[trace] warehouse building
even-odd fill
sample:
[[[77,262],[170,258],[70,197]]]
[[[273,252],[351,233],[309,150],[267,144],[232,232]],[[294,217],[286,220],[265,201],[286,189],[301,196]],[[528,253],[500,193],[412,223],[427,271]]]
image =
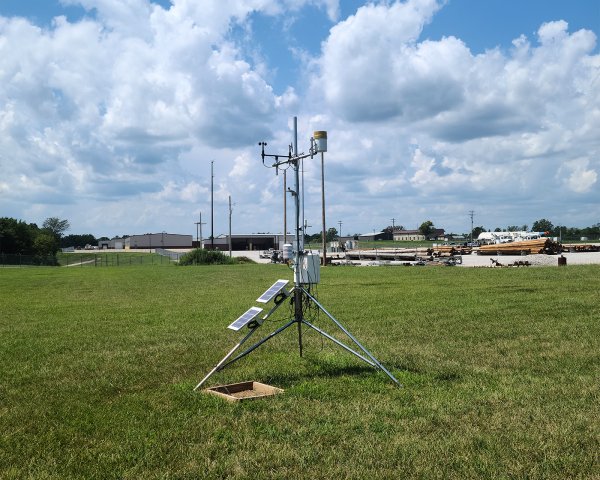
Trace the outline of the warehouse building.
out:
[[[192,235],[171,234],[164,232],[159,233],[152,233],[141,235],[133,235],[125,239],[124,238],[125,249],[152,249],[161,248],[165,249],[174,248],[192,248]]]
[[[237,251],[267,250],[272,249],[280,250],[283,248],[284,238],[283,234],[273,234],[268,233],[264,234],[231,234],[232,250]],[[218,250],[225,251],[229,251],[229,235],[221,235],[214,238],[213,242],[209,239],[203,239],[203,248],[209,249],[213,248]],[[295,236],[289,234],[285,238],[285,242],[292,243]]]
[[[151,233],[140,235],[134,235],[122,238],[116,237],[110,240],[100,240],[98,245],[99,249],[113,249],[117,250],[126,249],[150,249],[163,248],[168,249],[179,248],[192,248],[192,235],[171,234],[164,232],[159,233]]]

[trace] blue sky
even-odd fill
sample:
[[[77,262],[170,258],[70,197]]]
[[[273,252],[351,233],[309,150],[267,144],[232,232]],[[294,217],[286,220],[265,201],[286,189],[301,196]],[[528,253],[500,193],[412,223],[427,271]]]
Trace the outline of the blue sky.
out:
[[[306,144],[313,129],[330,131],[330,151],[327,155],[328,218],[335,227],[341,219],[347,234],[386,227],[391,218],[411,229],[430,218],[440,228],[461,233],[469,228],[468,210],[476,210],[475,223],[490,228],[529,224],[543,216],[558,224],[585,226],[600,222],[599,83],[600,2],[544,0],[435,1],[241,0],[237,2],[202,1],[96,0],[40,1],[0,0],[0,168],[0,214],[39,223],[51,215],[70,219],[73,233],[108,235],[168,231],[194,234],[197,215],[209,211],[210,160],[216,160],[217,232],[225,233],[228,195],[235,201],[234,228],[239,232],[280,231],[281,179],[259,165],[256,142],[263,139],[283,152],[290,140],[290,118],[299,116],[300,137]],[[310,223],[319,224],[319,169],[309,163],[306,167],[306,215]]]
[[[424,26],[421,38],[436,40],[452,35],[462,39],[475,54],[495,47],[510,48],[512,40],[522,34],[533,36],[542,23],[550,20],[559,19],[566,20],[572,30],[586,28],[595,31],[597,35],[600,30],[600,2],[592,0],[525,0],[447,0],[447,4],[437,13],[434,21]],[[295,83],[294,79],[302,68],[302,64],[290,51],[290,46],[303,49],[317,56],[322,42],[335,22],[326,16],[318,5],[309,5],[289,17],[275,17],[259,12],[249,15],[256,43],[271,65],[275,66],[276,73],[272,80],[277,90],[284,90],[286,86]],[[49,27],[54,16],[64,15],[72,22],[94,13],[88,12],[80,5],[64,5],[58,0],[0,0],[0,14],[7,16],[24,16],[36,24]],[[339,6],[339,20],[354,14],[359,7],[369,3],[362,0],[343,0]],[[151,0],[167,9],[172,3],[168,0]]]
[[[497,46],[509,48],[512,40],[522,34],[533,36],[541,24],[553,20],[566,20],[573,31],[585,28],[598,32],[600,28],[600,3],[593,0],[576,0],[572,1],[556,0],[487,0],[483,1],[469,0],[452,0],[435,16],[435,21],[424,28],[423,36],[434,39],[439,39],[443,36],[453,35],[462,39],[475,54]]]

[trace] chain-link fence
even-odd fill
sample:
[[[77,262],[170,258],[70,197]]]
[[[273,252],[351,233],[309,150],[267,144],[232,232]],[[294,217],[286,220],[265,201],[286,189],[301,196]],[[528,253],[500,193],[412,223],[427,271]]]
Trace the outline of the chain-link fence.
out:
[[[58,266],[58,259],[54,256],[27,255],[15,254],[0,254],[0,267],[20,267],[43,266]]]
[[[175,252],[163,251],[157,253],[132,253],[128,252],[118,253],[60,253],[55,256],[46,256],[46,257],[30,255],[10,254],[0,254],[0,267],[22,267],[45,266],[84,267],[98,267],[121,266],[146,265],[170,265],[178,261],[180,254]]]

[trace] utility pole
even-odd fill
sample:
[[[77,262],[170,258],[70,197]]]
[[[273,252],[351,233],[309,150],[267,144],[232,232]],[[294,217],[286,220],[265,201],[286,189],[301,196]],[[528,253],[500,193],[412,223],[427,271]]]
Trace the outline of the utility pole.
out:
[[[210,236],[211,242],[211,250],[214,250],[214,172],[214,161],[215,160],[211,161],[211,238]]]
[[[229,253],[230,259],[232,256],[232,236],[231,238],[232,232],[231,226],[232,216],[232,210],[231,195],[229,195]]]
[[[200,211],[199,216],[199,221],[194,223],[197,227],[197,242],[199,246],[198,248],[202,248],[202,240],[203,242],[202,233],[202,225],[203,225],[207,224],[202,222],[202,214]]]
[[[469,213],[469,215],[471,219],[471,228],[470,239],[470,243],[473,243],[473,230],[474,226],[473,226],[474,210],[470,210]]]

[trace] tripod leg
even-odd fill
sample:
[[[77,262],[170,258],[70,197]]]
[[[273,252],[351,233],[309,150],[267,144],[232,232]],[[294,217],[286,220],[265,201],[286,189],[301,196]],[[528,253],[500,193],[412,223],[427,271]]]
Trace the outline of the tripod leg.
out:
[[[377,368],[376,364],[369,360],[334,337],[321,329],[313,325],[304,319],[303,323],[316,331],[338,345],[359,358],[371,366]]]
[[[301,330],[302,321],[297,321],[298,334],[299,350],[299,354],[301,358],[303,353],[302,334],[302,328]]]
[[[235,345],[217,365],[206,375],[194,389],[195,391],[211,376],[216,372],[224,368],[227,364],[225,363],[235,352],[257,329],[252,329],[242,340]]]
[[[293,291],[294,313],[294,320],[297,324],[298,331],[299,353],[301,358],[303,351],[302,340],[302,331],[301,327],[303,318],[303,295],[304,289],[295,287]]]
[[[303,289],[308,298],[314,302],[320,310],[324,313],[345,333],[372,361],[377,367],[381,370],[393,381],[398,385],[401,386],[397,379],[364,347],[360,343],[342,324],[338,321],[307,291]]]
[[[220,369],[222,369],[247,355],[264,343],[290,326],[296,321],[292,320],[286,324],[274,331],[270,334],[234,358],[226,363],[221,365]]]

